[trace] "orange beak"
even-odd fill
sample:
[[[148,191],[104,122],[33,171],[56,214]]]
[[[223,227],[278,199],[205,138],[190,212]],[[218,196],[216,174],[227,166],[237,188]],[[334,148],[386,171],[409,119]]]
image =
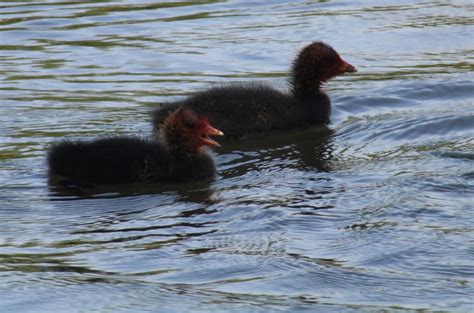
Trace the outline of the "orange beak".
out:
[[[202,144],[205,145],[213,147],[220,147],[221,145],[216,141],[208,137],[211,136],[222,136],[225,134],[221,131],[213,127],[209,124],[207,124],[202,130],[200,139],[201,139]]]
[[[348,73],[352,73],[357,72],[357,68],[343,60],[340,61],[342,61],[340,66],[339,67],[339,73],[341,74]]]

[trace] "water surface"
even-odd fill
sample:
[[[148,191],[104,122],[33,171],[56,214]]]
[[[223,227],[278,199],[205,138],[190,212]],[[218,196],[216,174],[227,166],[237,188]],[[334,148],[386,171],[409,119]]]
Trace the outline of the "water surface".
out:
[[[468,312],[474,309],[474,225],[473,202],[474,180],[473,9],[472,1],[370,1],[202,1],[198,2],[114,1],[12,1],[0,3],[0,260],[0,310],[7,312],[275,312],[393,311],[432,310]],[[64,138],[88,138],[117,134],[149,136],[149,111],[160,103],[176,100],[192,92],[222,82],[256,80],[287,89],[286,72],[297,50],[314,40],[323,40],[334,46],[360,72],[335,79],[324,87],[333,100],[333,114],[329,132],[317,128],[231,143],[214,153],[220,176],[215,181],[163,186],[122,186],[114,190],[94,190],[76,194],[59,194],[48,187],[45,156],[50,143]]]

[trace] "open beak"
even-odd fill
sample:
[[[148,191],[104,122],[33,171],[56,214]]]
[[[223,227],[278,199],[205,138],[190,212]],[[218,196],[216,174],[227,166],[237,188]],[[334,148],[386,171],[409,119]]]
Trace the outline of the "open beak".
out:
[[[352,73],[357,72],[357,68],[343,60],[341,60],[342,62],[339,68],[340,75],[341,74],[348,73]]]
[[[213,147],[220,147],[221,145],[216,141],[210,138],[209,136],[223,136],[224,134],[223,132],[218,129],[215,128],[208,124],[208,126],[207,124],[203,130],[202,129],[201,141],[203,145],[207,145]]]

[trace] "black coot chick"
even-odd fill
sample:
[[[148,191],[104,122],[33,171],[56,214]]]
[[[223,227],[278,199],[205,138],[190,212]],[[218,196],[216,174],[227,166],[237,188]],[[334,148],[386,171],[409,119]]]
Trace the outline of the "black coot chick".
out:
[[[80,141],[64,141],[54,145],[49,152],[48,156],[49,170],[50,177],[56,177],[55,181],[60,184],[111,184],[141,182],[159,182],[163,181],[176,182],[205,179],[212,177],[215,173],[215,167],[213,161],[204,146],[219,147],[219,143],[208,137],[212,135],[223,136],[222,132],[210,125],[206,117],[200,116],[190,109],[178,109],[169,112],[157,130],[158,140],[151,140],[129,137],[113,137],[100,139],[88,142]]]
[[[159,131],[159,125],[169,112],[179,107],[191,108],[200,114],[205,114],[215,126],[227,134],[225,139],[242,137],[246,135],[257,133],[265,133],[275,130],[281,130],[304,127],[317,124],[329,124],[331,107],[329,97],[320,89],[323,83],[336,76],[357,71],[355,67],[343,60],[333,48],[322,42],[315,42],[303,48],[294,61],[290,73],[291,90],[287,93],[277,90],[270,86],[262,84],[249,84],[245,85],[240,83],[214,87],[194,94],[181,101],[166,104],[152,112],[155,132]]]

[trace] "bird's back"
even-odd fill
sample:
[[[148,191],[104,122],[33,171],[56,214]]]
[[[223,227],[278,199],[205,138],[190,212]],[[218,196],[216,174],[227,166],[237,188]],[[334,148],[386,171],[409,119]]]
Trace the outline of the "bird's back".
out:
[[[254,133],[264,133],[272,130],[285,129],[304,126],[309,123],[310,117],[302,106],[293,95],[281,92],[269,86],[261,84],[244,85],[240,84],[231,84],[233,85],[215,87],[194,94],[181,101],[166,105],[153,112],[153,122],[156,128],[163,120],[169,112],[179,107],[189,107],[199,113],[208,117],[210,122],[225,133],[226,138],[240,137]]]
[[[167,159],[162,147],[158,144],[140,138],[114,137],[109,138],[104,138],[92,141],[65,141],[55,144],[49,152],[48,159],[50,174],[64,176],[76,182],[85,182],[109,184],[110,183],[124,183],[138,181],[142,180],[140,176],[145,169],[149,158],[153,158],[160,157],[162,163],[168,163]],[[165,168],[167,164],[163,164]]]
[[[172,153],[166,150],[160,143],[144,139],[131,137],[113,137],[89,141],[64,141],[54,145],[50,150],[48,157],[50,175],[63,177],[72,183],[83,183],[112,184],[142,182],[178,182],[211,178],[215,173],[215,167],[212,159],[205,151],[191,155],[183,153]]]

